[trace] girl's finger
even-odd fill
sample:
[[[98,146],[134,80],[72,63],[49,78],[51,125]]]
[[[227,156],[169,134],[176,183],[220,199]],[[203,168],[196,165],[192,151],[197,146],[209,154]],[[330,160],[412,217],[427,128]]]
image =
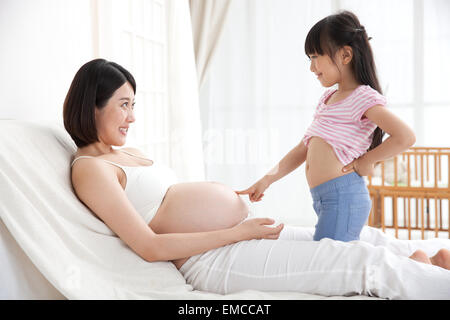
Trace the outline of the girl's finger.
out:
[[[345,168],[344,167],[343,171],[346,172],[354,171],[354,167],[352,166],[350,166]]]
[[[342,171],[344,172],[352,170],[354,167],[354,161],[349,164],[343,167]]]

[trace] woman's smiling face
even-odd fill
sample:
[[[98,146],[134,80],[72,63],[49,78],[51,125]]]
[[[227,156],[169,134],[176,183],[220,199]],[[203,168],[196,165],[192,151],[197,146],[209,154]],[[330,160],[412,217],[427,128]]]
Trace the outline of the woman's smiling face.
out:
[[[121,146],[125,144],[129,125],[135,121],[134,112],[134,92],[132,86],[127,82],[117,89],[107,103],[102,109],[95,108],[95,118],[97,129],[97,133],[99,141],[107,145]]]

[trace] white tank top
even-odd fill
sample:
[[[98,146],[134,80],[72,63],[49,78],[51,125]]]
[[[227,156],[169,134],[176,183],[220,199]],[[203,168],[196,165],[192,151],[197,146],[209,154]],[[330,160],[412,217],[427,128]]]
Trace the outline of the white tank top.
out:
[[[147,224],[151,221],[164,199],[166,193],[170,186],[178,182],[175,173],[168,167],[153,161],[153,164],[148,166],[124,166],[108,160],[100,159],[122,169],[126,176],[126,182],[125,191],[128,198],[136,210],[143,218]],[[74,162],[81,158],[96,158],[91,156],[81,156],[73,159],[71,166],[73,166]],[[121,149],[120,151],[142,159],[151,160],[130,153]]]

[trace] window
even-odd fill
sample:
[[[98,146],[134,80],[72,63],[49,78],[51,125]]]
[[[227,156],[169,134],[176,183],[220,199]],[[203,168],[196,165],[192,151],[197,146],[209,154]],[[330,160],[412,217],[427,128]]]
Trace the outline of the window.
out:
[[[137,85],[135,113],[137,121],[130,127],[128,144],[139,148],[156,159],[166,159],[166,148],[158,147],[167,141],[167,116],[165,111],[167,103],[167,69],[166,56],[167,48],[166,25],[166,3],[162,0],[125,0],[105,1],[99,0],[97,4],[98,30],[98,51],[99,57],[116,62],[131,72],[135,78]]]
[[[448,138],[450,134],[449,127],[441,120],[450,118],[450,99],[447,94],[448,83],[446,74],[450,69],[450,62],[447,58],[450,53],[450,14],[450,2],[446,0],[427,1],[421,0],[401,0],[395,1],[383,0],[365,3],[362,8],[360,1],[352,0],[342,0],[338,2],[339,9],[348,9],[354,11],[365,24],[369,35],[373,37],[372,44],[376,44],[375,59],[382,88],[388,99],[389,107],[416,131],[416,146],[448,147],[450,142]],[[373,14],[378,12],[383,14]]]

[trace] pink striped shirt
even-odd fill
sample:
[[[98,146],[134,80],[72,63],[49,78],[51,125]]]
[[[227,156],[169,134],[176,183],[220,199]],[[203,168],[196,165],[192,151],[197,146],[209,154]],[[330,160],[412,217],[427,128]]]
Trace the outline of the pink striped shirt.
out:
[[[346,98],[330,105],[324,104],[328,99],[337,89],[329,89],[323,94],[316,109],[313,122],[306,131],[303,140],[307,147],[311,137],[316,136],[322,138],[333,147],[337,157],[344,166],[348,164],[365,153],[372,143],[373,133],[377,126],[376,124],[367,118],[361,119],[366,111],[370,108],[376,105],[386,105],[386,98],[368,85],[360,85]]]

